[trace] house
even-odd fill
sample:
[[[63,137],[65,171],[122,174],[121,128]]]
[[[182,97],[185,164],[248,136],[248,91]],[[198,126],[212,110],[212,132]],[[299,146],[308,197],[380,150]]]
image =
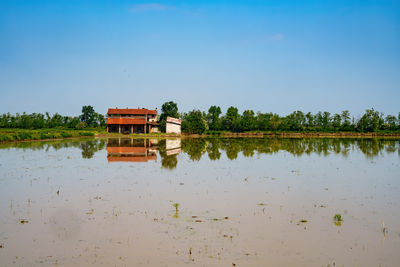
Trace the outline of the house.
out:
[[[149,133],[158,132],[157,113],[157,109],[151,110],[143,108],[133,109],[126,108],[126,109],[113,108],[109,108],[107,114],[107,132],[126,133],[126,134],[133,133]]]
[[[166,133],[172,133],[181,134],[181,125],[182,121],[179,119],[174,118],[170,117],[167,117],[166,122]]]

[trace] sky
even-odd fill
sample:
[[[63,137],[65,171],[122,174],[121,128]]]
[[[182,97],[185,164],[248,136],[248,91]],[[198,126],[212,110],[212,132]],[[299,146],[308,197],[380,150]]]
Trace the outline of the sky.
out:
[[[349,110],[353,115],[361,114],[370,107],[387,114],[397,114],[400,110],[400,1],[338,0],[310,1],[233,1],[183,1],[61,0],[0,0],[0,113],[47,112],[65,115],[79,115],[83,105],[92,105],[98,113],[106,113],[108,107],[131,108],[159,108],[166,101],[177,102],[180,113],[198,109],[206,111],[212,105],[219,105],[224,113],[229,106],[235,106],[242,112],[247,109],[286,115],[296,110],[307,112],[327,111],[333,113]]]

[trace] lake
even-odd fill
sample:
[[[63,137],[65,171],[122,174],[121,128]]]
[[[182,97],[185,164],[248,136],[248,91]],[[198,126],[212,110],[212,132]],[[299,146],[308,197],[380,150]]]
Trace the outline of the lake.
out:
[[[400,266],[400,139],[308,139],[246,138],[147,139],[111,138],[107,139],[76,139],[47,142],[28,142],[0,144],[0,266],[280,266]]]

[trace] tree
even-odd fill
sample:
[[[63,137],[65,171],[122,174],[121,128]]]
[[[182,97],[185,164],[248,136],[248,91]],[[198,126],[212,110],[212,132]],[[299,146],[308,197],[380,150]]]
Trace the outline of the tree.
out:
[[[331,118],[330,113],[325,111],[323,114],[322,121],[322,126],[324,130],[328,130],[330,126],[331,120]]]
[[[210,130],[220,130],[221,128],[221,121],[219,116],[221,115],[221,108],[218,106],[211,106],[208,111],[207,116],[207,121]]]
[[[381,116],[377,110],[376,112],[373,108],[371,109],[367,109],[366,111],[359,121],[357,125],[357,129],[362,132],[374,132],[380,129],[380,128],[383,123],[382,114]]]
[[[162,112],[160,116],[159,125],[160,130],[163,132],[167,131],[166,130],[166,121],[167,117],[179,118],[178,107],[176,103],[172,101],[168,101],[170,102],[165,102],[162,106],[161,110]]]
[[[397,124],[399,130],[400,128],[400,113],[399,111],[397,119]]]
[[[387,129],[391,130],[395,130],[397,125],[396,126],[396,121],[397,121],[396,117],[392,115],[387,115],[385,119],[386,127]]]
[[[271,129],[271,125],[270,123],[271,117],[274,115],[271,113],[266,113],[264,114],[260,112],[258,112],[256,118],[257,129],[265,131]]]
[[[191,134],[201,134],[208,129],[207,124],[205,119],[203,116],[202,112],[198,110],[194,110],[184,115],[182,121],[182,131]]]
[[[86,123],[86,125],[91,126],[97,126],[96,123],[97,125],[96,121],[97,115],[93,107],[91,106],[83,106],[82,109],[82,115],[80,115],[80,121]]]
[[[344,110],[343,112],[342,110],[341,117],[342,126],[341,124],[341,130],[348,131],[352,130],[351,129],[351,127],[350,114],[348,110]]]
[[[300,111],[295,111],[288,115],[285,119],[285,126],[286,130],[297,131],[303,131],[305,127],[304,127],[306,120],[304,113]]]
[[[232,106],[228,108],[228,109],[225,116],[223,117],[222,122],[222,127],[224,130],[233,131],[235,132],[239,130],[240,118],[240,116],[238,112],[238,109]]]
[[[280,126],[282,122],[282,120],[278,114],[273,114],[271,117],[270,121],[271,129],[273,130],[277,130]]]
[[[254,111],[250,110],[245,110],[243,113],[243,114],[240,121],[240,130],[243,131],[248,131],[255,130],[256,128],[256,120],[254,116],[255,115]]]
[[[311,112],[308,112],[305,116],[306,122],[306,127],[309,129],[307,130],[311,130],[314,126],[314,117]]]
[[[341,127],[341,115],[337,114],[334,114],[332,121],[332,124],[335,130],[338,131]]]

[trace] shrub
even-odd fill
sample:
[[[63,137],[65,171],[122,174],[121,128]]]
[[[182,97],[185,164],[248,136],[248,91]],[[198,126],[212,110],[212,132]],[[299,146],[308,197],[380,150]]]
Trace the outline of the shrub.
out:
[[[78,129],[83,129],[87,127],[86,123],[84,122],[81,122],[77,123],[77,124],[75,128]]]
[[[32,137],[30,133],[22,132],[20,132],[14,135],[14,136],[16,140],[23,140],[32,139]]]
[[[72,137],[72,134],[66,132],[62,132],[61,135],[64,139],[65,138]]]
[[[0,142],[6,141],[10,141],[14,139],[10,136],[8,135],[0,135]]]
[[[80,132],[79,135],[82,136],[94,136],[95,134],[91,132]]]
[[[40,135],[40,139],[49,139],[56,138],[57,136],[53,134],[45,132],[41,132]]]

